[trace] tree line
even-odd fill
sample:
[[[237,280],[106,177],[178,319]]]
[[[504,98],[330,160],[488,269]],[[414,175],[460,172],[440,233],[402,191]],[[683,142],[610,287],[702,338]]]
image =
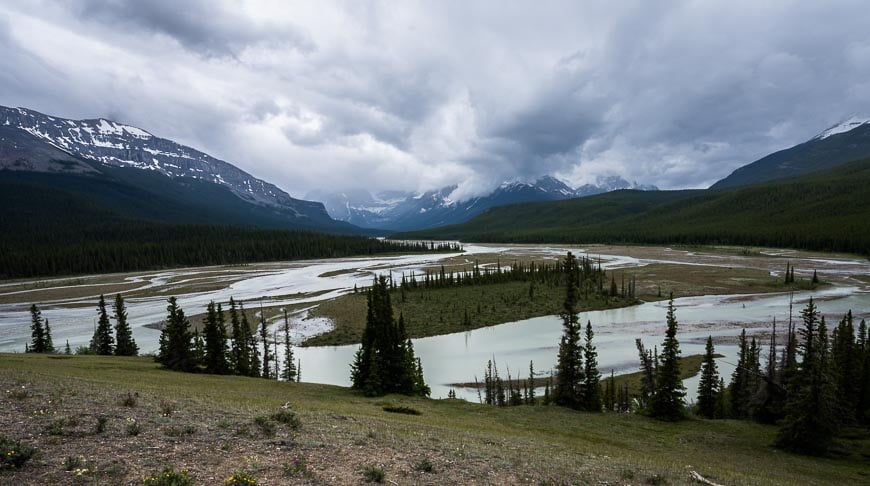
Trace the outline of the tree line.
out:
[[[88,354],[126,356],[138,356],[139,349],[133,337],[131,328],[127,319],[126,305],[121,294],[117,294],[114,300],[113,314],[111,318],[116,323],[112,326],[104,295],[100,295],[97,310],[98,323],[90,342],[89,346],[76,349],[75,354]],[[25,352],[34,353],[55,353],[59,351],[54,345],[49,320],[43,317],[36,303],[30,306],[31,322],[31,342],[25,345]],[[63,354],[74,354],[67,340]]]
[[[265,311],[261,308],[257,327],[252,327],[243,303],[230,298],[228,311],[224,311],[222,303],[209,302],[201,331],[193,328],[175,297],[169,297],[166,317],[162,325],[158,352],[154,359],[170,370],[189,372],[200,372],[222,375],[237,375],[298,382],[301,378],[301,361],[295,361],[290,338],[289,318],[285,309],[284,313],[283,334],[284,358],[282,363],[278,361],[279,336],[277,329],[270,335]]]
[[[462,250],[461,245],[454,243],[395,241],[356,236],[331,235],[304,231],[285,231],[236,227],[166,224],[139,222],[107,224],[72,233],[67,238],[41,234],[38,239],[11,234],[0,243],[0,279],[23,278],[45,276],[120,272],[191,266],[224,265],[271,261],[372,255],[395,252],[407,253],[420,252],[456,252]]]

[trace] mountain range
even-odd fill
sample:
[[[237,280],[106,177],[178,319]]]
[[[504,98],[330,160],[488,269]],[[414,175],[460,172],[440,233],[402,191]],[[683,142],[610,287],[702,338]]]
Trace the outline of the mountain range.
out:
[[[531,183],[513,181],[504,183],[488,194],[457,201],[449,196],[457,189],[455,185],[421,193],[391,191],[372,194],[363,189],[343,192],[311,191],[306,198],[324,202],[327,211],[333,218],[366,228],[379,228],[396,231],[407,231],[462,223],[494,207],[529,202],[560,200],[588,196],[621,189],[657,190],[656,186],[633,184],[618,176],[599,177],[594,184],[586,184],[577,188],[572,188],[564,182],[550,176],[545,176]]]
[[[231,164],[194,149],[154,135],[139,128],[104,119],[70,120],[42,114],[29,109],[0,107],[0,170],[0,184],[26,184],[35,189],[63,191],[114,213],[129,217],[176,223],[223,224],[288,229],[304,229],[338,233],[361,233],[359,228],[331,219],[322,204],[293,198],[272,184],[257,178]]]

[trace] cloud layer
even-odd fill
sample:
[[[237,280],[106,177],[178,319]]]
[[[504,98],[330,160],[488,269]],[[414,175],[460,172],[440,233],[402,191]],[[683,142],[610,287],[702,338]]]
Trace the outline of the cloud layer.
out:
[[[132,124],[218,156],[299,196],[316,189],[341,190],[354,188],[422,190],[459,183],[458,197],[484,191],[504,181],[554,174],[579,184],[600,175],[616,175],[665,188],[704,187],[760,156],[802,141],[852,113],[870,114],[870,11],[862,1],[606,2],[321,2],[106,0],[13,2],[0,0],[0,103],[72,118],[105,117]]]

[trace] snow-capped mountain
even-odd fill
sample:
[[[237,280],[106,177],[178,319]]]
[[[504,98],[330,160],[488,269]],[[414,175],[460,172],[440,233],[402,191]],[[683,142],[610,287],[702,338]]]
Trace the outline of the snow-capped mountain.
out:
[[[718,189],[743,186],[792,177],[833,168],[842,164],[870,157],[870,116],[852,116],[827,129],[805,142],[784,150],[778,151],[737,169],[727,176],[710,187]]]
[[[57,148],[74,156],[98,162],[108,166],[132,168],[159,172],[167,176],[197,179],[225,186],[240,198],[248,202],[292,212],[296,217],[321,219],[327,216],[321,204],[292,198],[285,192],[270,183],[260,180],[235,166],[194,149],[154,135],[139,128],[104,119],[72,120],[50,116],[29,109],[0,107],[0,126],[17,128],[27,132]]]
[[[504,183],[487,195],[459,201],[449,198],[457,186],[449,186],[420,194],[404,193],[393,191],[373,195],[364,190],[337,193],[313,192],[305,196],[310,199],[323,201],[331,217],[362,227],[379,228],[400,231],[422,229],[464,222],[493,207],[526,202],[551,201],[585,196],[622,189],[656,190],[655,186],[643,186],[626,181],[618,176],[599,178],[595,184],[588,184],[576,189],[553,177],[545,176],[532,183],[513,181]]]
[[[870,124],[870,117],[865,117],[854,115],[845,120],[827,129],[813,138],[813,140],[822,140],[837,134],[848,132],[862,125]]]
[[[23,108],[0,107],[0,178],[18,184],[24,183],[69,192],[124,216],[176,223],[244,225],[286,229],[302,229],[340,233],[360,233],[361,229],[330,217],[322,203],[296,199],[272,184],[257,178],[231,164],[194,149],[154,135],[142,129],[105,119],[71,120],[47,115]]]

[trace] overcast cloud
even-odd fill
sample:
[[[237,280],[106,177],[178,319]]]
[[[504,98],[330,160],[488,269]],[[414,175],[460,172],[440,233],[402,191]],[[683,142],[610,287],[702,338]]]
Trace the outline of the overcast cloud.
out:
[[[576,185],[609,174],[664,188],[704,187],[762,155],[803,141],[849,115],[870,113],[870,10],[864,1],[781,1],[419,2],[150,1],[138,0],[26,1],[0,0],[0,103],[70,118],[105,117],[140,127],[222,158],[299,196],[315,189],[423,190],[459,183],[459,196],[485,191],[504,181],[554,174]]]

